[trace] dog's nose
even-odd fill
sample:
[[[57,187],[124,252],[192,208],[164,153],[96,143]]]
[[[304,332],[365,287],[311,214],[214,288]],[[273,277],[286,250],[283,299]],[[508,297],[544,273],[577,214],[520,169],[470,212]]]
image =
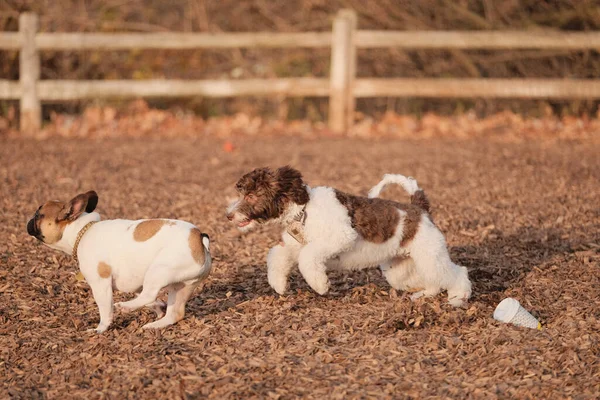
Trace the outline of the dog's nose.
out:
[[[28,222],[27,227],[27,231],[30,236],[36,236],[34,220],[32,219]]]
[[[227,215],[227,219],[230,221],[232,221],[234,217],[235,216],[231,213],[228,213]]]

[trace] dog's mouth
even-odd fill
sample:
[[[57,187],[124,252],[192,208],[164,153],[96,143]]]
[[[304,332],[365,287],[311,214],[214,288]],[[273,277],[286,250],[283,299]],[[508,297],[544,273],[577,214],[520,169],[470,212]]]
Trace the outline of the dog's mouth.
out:
[[[241,221],[237,223],[237,227],[240,228],[244,227],[249,225],[252,221],[248,219]]]

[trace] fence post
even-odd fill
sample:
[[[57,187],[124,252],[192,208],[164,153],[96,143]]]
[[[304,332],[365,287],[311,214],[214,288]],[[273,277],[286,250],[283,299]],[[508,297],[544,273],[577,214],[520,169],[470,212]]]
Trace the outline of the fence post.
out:
[[[357,19],[355,11],[347,9],[339,11],[334,21],[333,26],[331,50],[330,85],[329,110],[329,128],[335,132],[344,132],[352,125],[354,110],[354,99],[352,88],[356,71],[356,51],[354,40]]]
[[[357,13],[353,10],[347,10],[347,14],[346,14],[350,24],[350,44],[348,54],[348,73],[346,99],[346,129],[350,129],[354,124],[355,100],[353,89],[356,76],[357,62],[357,53],[355,41],[355,36],[357,28]]]
[[[22,47],[20,51],[20,60],[19,71],[21,91],[20,106],[20,132],[31,133],[40,129],[41,125],[41,106],[40,101],[37,95],[37,82],[40,76],[40,58],[35,43],[35,38],[38,28],[38,15],[28,12],[19,15],[19,31],[22,37]]]

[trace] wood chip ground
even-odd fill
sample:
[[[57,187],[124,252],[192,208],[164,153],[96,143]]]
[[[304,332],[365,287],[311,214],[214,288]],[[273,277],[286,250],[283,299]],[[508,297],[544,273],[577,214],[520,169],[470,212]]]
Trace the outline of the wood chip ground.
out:
[[[591,399],[600,397],[600,146],[598,142],[537,140],[509,143],[484,140],[394,140],[259,138],[234,138],[234,151],[224,152],[222,139],[56,139],[41,141],[0,138],[0,398],[34,399],[43,398],[185,399],[208,398],[437,398]],[[302,170],[309,185],[330,185],[347,192],[364,194],[388,171],[414,176],[430,196],[435,221],[446,235],[453,260],[468,267],[474,286],[473,298],[464,310],[448,307],[445,294],[411,303],[406,293],[392,291],[377,270],[331,274],[332,290],[326,297],[313,293],[296,272],[287,296],[278,296],[267,284],[265,260],[268,249],[278,242],[278,230],[271,227],[241,236],[228,223],[223,212],[236,180],[253,167],[288,163]],[[41,203],[52,198],[64,200],[92,188],[100,194],[98,209],[105,218],[178,218],[191,221],[211,235],[215,271],[189,302],[185,319],[171,328],[145,332],[139,327],[155,318],[150,310],[117,315],[111,328],[101,336],[85,332],[98,323],[98,312],[87,284],[75,278],[77,270],[71,258],[42,245],[26,234],[26,222]],[[496,304],[508,295],[516,298],[545,325],[542,332],[505,325],[491,318]],[[384,197],[407,200],[401,190],[386,191]],[[132,296],[118,293],[116,301]]]

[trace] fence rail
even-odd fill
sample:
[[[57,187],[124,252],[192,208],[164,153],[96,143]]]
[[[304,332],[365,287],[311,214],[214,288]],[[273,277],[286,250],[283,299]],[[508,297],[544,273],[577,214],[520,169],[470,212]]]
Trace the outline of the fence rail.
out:
[[[575,50],[600,48],[600,32],[571,33],[541,30],[541,31],[426,31],[369,31],[365,30],[356,32],[356,47],[361,48],[394,47],[408,49],[488,49],[492,50],[511,49],[570,49]]]
[[[92,97],[96,98],[119,97],[179,97],[192,96],[215,97],[227,97],[257,95],[284,95],[289,97],[300,96],[329,96],[328,79],[310,78],[289,78],[276,80],[264,79],[232,80],[150,80],[138,81],[120,80],[98,81],[48,80],[43,80],[38,83],[38,97],[42,100],[62,101],[67,100],[74,100]]]
[[[300,47],[313,48],[325,48],[331,46],[331,34],[327,32],[281,33],[222,33],[218,34],[190,33],[175,33],[166,32],[162,33],[39,33],[36,38],[36,47],[42,50],[83,50],[87,49],[102,50],[116,50],[145,48],[158,49],[229,48],[251,47],[256,48],[296,48]]]
[[[20,127],[23,132],[37,131],[41,125],[41,101],[62,101],[106,97],[179,97],[190,96],[219,97],[279,95],[288,97],[299,96],[329,97],[329,125],[332,130],[342,132],[352,125],[356,98],[367,97],[435,97],[439,98],[462,97],[565,98],[600,98],[600,79],[460,79],[356,78],[357,49],[370,48],[433,49],[564,49],[569,50],[600,49],[600,32],[570,33],[551,31],[382,31],[358,30],[356,12],[342,9],[334,20],[331,32],[277,33],[38,33],[38,17],[30,12],[21,14],[19,20],[19,32],[0,32],[0,50],[20,50],[19,81],[0,80],[0,99],[20,99]],[[296,78],[229,80],[112,80],[106,81],[40,80],[40,64],[39,51],[54,50],[94,50],[236,48],[331,48],[331,65],[329,78]]]
[[[568,99],[600,97],[600,80],[568,80],[546,79],[399,79],[357,79],[353,89],[354,97],[410,97],[454,98],[467,97],[498,98],[534,98],[538,99],[547,98],[563,98]]]

